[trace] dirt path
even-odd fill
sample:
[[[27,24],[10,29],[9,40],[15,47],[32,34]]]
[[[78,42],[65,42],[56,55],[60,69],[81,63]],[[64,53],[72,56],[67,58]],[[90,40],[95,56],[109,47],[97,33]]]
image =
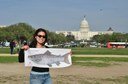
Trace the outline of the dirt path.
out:
[[[74,55],[72,56],[79,57],[127,57],[128,59],[128,55]]]
[[[0,56],[18,56],[18,54],[11,54],[13,55],[9,54],[0,54]]]
[[[127,57],[128,59],[128,55],[74,55],[74,54],[71,56],[78,57]],[[11,54],[13,55],[9,54],[0,54],[0,56],[18,56],[18,54]]]
[[[50,69],[50,72],[53,80],[53,84],[86,84],[84,83],[89,84],[95,84],[96,81],[98,81],[102,82],[101,79],[113,78],[117,78],[123,76],[128,76],[128,63],[120,63],[120,65],[116,65],[107,67],[86,67],[85,65],[85,67],[73,65],[69,67],[65,68],[55,69]],[[0,62],[0,84],[24,84],[24,80],[25,82],[25,84],[29,84],[28,79],[29,81],[29,78],[30,68],[25,68],[23,64],[16,63],[10,64],[1,64]],[[103,84],[114,84],[116,83],[111,83],[106,82],[106,83]]]

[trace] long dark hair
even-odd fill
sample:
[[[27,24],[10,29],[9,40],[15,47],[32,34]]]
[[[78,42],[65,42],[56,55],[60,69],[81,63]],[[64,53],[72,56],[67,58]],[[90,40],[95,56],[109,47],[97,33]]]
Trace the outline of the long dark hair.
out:
[[[39,32],[44,32],[45,34],[45,38],[46,36],[44,43],[42,43],[42,46],[44,46],[44,45],[47,41],[47,33],[45,29],[40,28],[36,30],[33,36],[33,39],[31,43],[30,42],[30,47],[33,48],[35,48],[37,44],[37,39],[36,41],[35,36],[37,36]]]

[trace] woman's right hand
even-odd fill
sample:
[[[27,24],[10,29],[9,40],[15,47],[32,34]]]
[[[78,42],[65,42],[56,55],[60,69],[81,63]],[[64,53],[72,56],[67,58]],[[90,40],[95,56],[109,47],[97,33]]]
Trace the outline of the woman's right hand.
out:
[[[29,48],[29,46],[27,45],[23,45],[25,46],[21,47],[21,49],[28,50]]]

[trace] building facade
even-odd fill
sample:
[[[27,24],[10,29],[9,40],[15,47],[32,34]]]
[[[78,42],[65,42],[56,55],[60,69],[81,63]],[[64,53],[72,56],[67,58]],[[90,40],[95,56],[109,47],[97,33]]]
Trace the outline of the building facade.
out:
[[[112,28],[110,28],[106,31],[90,31],[90,28],[88,23],[85,17],[84,18],[80,23],[80,30],[78,31],[56,31],[57,34],[62,33],[66,36],[69,35],[73,35],[75,38],[75,40],[90,40],[92,36],[93,37],[95,35],[108,34],[112,34],[113,32]]]

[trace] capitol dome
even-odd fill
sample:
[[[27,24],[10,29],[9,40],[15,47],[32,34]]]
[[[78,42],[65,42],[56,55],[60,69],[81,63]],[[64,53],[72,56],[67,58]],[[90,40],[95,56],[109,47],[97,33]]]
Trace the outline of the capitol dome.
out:
[[[80,26],[80,31],[84,31],[88,32],[89,31],[89,27],[88,23],[85,18],[84,16],[84,20],[81,21]]]

